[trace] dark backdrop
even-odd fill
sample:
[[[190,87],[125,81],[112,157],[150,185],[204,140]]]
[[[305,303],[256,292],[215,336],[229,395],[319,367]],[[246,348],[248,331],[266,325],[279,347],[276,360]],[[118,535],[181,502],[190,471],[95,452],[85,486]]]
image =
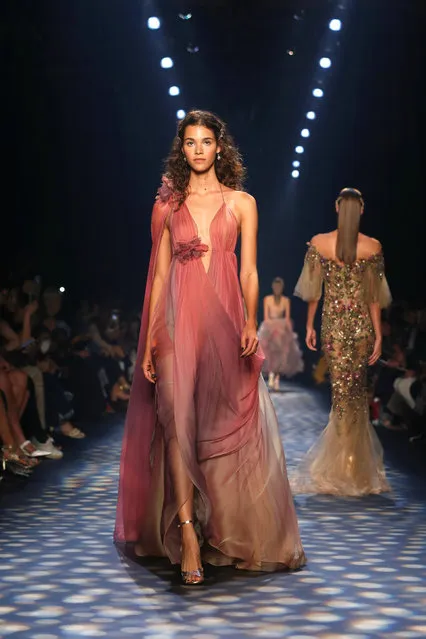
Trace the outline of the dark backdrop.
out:
[[[413,0],[353,0],[343,17],[344,27],[331,54],[334,65],[327,73],[326,96],[317,102],[319,116],[312,126],[299,181],[290,179],[291,161],[306,110],[311,106],[310,91],[330,19],[339,3],[317,0],[242,2],[211,0],[142,2],[134,0],[77,0],[66,2],[40,0],[36,2],[2,2],[2,105],[4,176],[1,253],[3,270],[13,274],[41,274],[45,284],[65,285],[71,297],[120,298],[127,304],[141,303],[149,246],[149,221],[152,202],[176,124],[175,113],[179,106],[212,109],[226,119],[246,159],[249,177],[247,187],[258,199],[260,218],[259,261],[262,293],[266,293],[273,275],[283,275],[290,291],[301,267],[306,241],[315,233],[331,229],[334,223],[333,201],[342,186],[358,186],[366,196],[364,231],[382,239],[394,295],[419,301],[424,295],[424,145],[423,122],[425,114],[423,48],[426,3]],[[153,32],[145,28],[148,15],[160,15],[163,29]],[[168,72],[159,68],[160,56],[172,55],[176,66]],[[180,84],[182,95],[172,99],[166,92],[170,83]],[[177,13],[191,9],[193,16],[188,22],[180,20]],[[197,54],[187,52],[189,42],[200,47]],[[295,56],[286,55],[294,47]]]

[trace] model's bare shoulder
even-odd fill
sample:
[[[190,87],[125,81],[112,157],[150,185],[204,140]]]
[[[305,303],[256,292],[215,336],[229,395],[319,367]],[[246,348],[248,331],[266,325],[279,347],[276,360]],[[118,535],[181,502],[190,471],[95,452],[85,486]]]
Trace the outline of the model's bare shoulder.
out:
[[[363,253],[371,255],[373,254],[382,252],[382,246],[379,240],[363,234],[360,234],[359,238]]]
[[[374,238],[369,238],[371,245],[371,246],[374,250],[371,251],[375,253],[380,253],[382,250],[382,246],[380,241]]]
[[[251,207],[256,206],[256,201],[254,197],[250,194],[244,191],[240,191],[234,190],[233,193],[233,197],[238,207]]]
[[[232,197],[228,199],[228,201],[241,227],[244,222],[256,228],[258,221],[257,223],[258,215],[256,201],[254,197],[243,191],[238,191],[234,190]]]
[[[324,245],[329,239],[329,235],[331,234],[326,233],[322,233],[324,234],[318,234],[312,237],[309,243],[310,244],[318,248],[324,246]]]

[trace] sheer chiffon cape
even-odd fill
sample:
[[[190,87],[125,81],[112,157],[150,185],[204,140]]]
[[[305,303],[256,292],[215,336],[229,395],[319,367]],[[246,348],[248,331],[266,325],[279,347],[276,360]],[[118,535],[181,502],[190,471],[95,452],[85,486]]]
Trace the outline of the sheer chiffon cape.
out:
[[[200,258],[205,248],[196,236],[198,230],[186,205],[174,211],[167,201],[156,200],[152,219],[152,248],[144,304],[136,368],[126,422],[122,451],[115,537],[116,542],[136,542],[144,555],[169,557],[172,563],[180,563],[180,537],[177,514],[180,507],[171,478],[168,444],[172,441],[178,444],[187,473],[196,489],[195,513],[202,542],[202,560],[218,565],[229,564],[252,570],[276,570],[301,567],[305,561],[275,413],[261,373],[263,358],[261,354],[248,358],[240,358],[240,339],[244,321],[244,308],[236,270],[235,245],[238,231],[235,216],[225,202],[211,221],[211,261],[207,271]],[[158,249],[167,218],[170,231],[173,256],[169,274],[153,316],[151,339],[158,380],[156,387],[145,380],[141,368],[146,341],[149,303]]]
[[[114,536],[116,542],[136,542],[139,538],[151,499],[152,470],[150,466],[150,455],[156,420],[155,386],[146,380],[141,367],[145,351],[149,316],[149,306],[156,261],[160,242],[163,234],[165,223],[171,207],[169,202],[157,199],[153,208],[151,224],[152,248],[149,263],[143,307],[135,368],[127,414],[121,454],[119,489]]]

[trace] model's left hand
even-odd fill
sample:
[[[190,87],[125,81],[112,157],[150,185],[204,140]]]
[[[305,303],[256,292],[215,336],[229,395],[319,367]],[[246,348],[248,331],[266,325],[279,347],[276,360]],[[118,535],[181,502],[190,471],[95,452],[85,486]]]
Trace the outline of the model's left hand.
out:
[[[247,322],[243,330],[241,340],[241,357],[247,357],[252,355],[256,353],[258,347],[258,343],[257,328],[255,322]]]

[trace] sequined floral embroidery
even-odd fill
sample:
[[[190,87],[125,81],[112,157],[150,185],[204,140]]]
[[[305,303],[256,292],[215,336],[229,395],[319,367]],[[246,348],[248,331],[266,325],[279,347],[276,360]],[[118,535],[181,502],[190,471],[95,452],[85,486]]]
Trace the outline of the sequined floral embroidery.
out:
[[[368,411],[367,388],[367,363],[374,344],[374,333],[369,311],[369,304],[377,302],[384,306],[389,295],[384,274],[384,262],[382,253],[374,255],[367,259],[358,260],[350,265],[338,263],[321,255],[314,246],[310,245],[306,254],[305,267],[309,274],[302,287],[306,286],[307,296],[300,289],[303,299],[316,299],[324,281],[325,289],[322,320],[322,344],[329,366],[332,384],[333,408],[340,419],[349,413],[354,417]],[[347,418],[344,423],[349,426]]]

